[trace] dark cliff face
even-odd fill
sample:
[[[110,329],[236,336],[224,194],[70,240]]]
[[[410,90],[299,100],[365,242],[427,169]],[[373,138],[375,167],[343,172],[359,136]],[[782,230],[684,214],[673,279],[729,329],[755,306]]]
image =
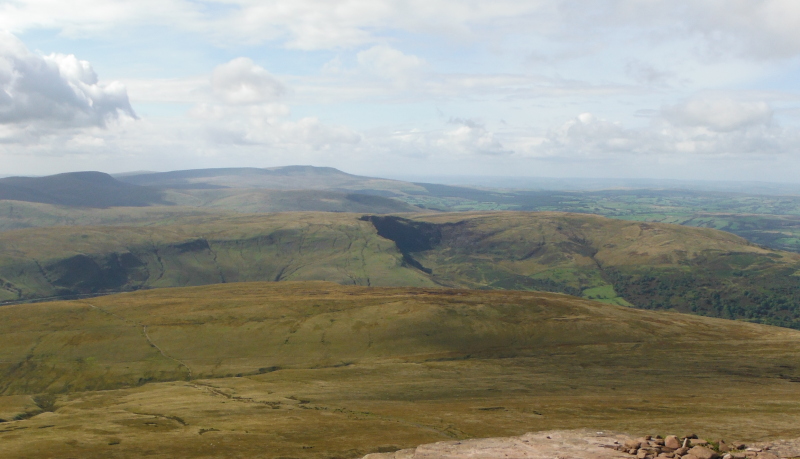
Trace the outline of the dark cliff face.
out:
[[[360,220],[371,222],[381,237],[394,241],[400,251],[404,253],[408,253],[431,250],[441,242],[442,238],[442,230],[440,225],[424,222],[415,221],[393,216],[363,216]]]
[[[405,264],[431,275],[432,270],[425,267],[413,257],[411,253],[431,250],[442,242],[442,230],[441,225],[415,221],[393,216],[362,216],[361,221],[368,221],[373,224],[379,236],[393,241],[402,254]]]

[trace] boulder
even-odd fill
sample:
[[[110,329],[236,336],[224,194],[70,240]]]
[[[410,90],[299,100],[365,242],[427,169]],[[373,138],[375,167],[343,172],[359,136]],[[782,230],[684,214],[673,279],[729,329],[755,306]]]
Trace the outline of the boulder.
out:
[[[664,442],[664,446],[668,447],[669,448],[676,449],[681,448],[682,444],[676,435],[670,435],[665,438]]]
[[[689,450],[688,454],[692,455],[700,459],[715,459],[719,458],[719,454],[716,452],[704,446],[696,446]]]

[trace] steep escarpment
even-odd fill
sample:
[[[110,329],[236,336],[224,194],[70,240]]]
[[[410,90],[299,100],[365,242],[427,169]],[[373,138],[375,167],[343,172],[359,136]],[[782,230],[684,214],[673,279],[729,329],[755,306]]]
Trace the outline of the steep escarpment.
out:
[[[394,231],[384,231],[385,235],[406,249],[404,255],[430,271],[432,279],[437,283],[475,288],[536,290],[555,291],[613,303],[652,309],[670,309],[718,317],[753,320],[796,328],[800,327],[800,259],[796,254],[771,250],[752,244],[737,236],[719,231],[670,225],[622,221],[581,214],[504,212],[500,213],[447,214],[421,216],[410,219],[389,216],[373,220],[380,232],[380,222],[392,221]]]
[[[145,228],[73,227],[11,231],[0,235],[0,299],[7,301],[167,287],[250,281],[324,280],[353,285],[435,285],[424,273],[405,264],[401,253],[392,242],[379,236],[369,223],[359,221],[351,215],[323,214],[290,214],[268,216],[205,220],[201,218],[195,224]]]
[[[650,309],[665,309],[800,328],[800,255],[760,247],[729,233],[708,229],[616,220],[582,214],[505,212],[491,213],[391,215],[363,215],[308,212],[261,215],[199,216],[173,219],[170,224],[141,227],[69,227],[13,231],[0,234],[0,299],[8,301],[42,297],[246,281],[324,280],[353,285],[435,286],[480,289],[539,290],[564,293],[604,302]]]

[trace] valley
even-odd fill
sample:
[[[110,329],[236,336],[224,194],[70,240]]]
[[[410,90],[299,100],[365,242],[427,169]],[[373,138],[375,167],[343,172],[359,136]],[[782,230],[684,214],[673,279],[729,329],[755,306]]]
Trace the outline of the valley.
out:
[[[750,441],[800,435],[796,420],[800,412],[800,254],[765,246],[786,247],[795,219],[789,197],[744,199],[729,207],[731,196],[650,191],[548,192],[489,190],[359,177],[328,168],[290,167],[270,169],[228,169],[139,174],[115,178],[98,173],[0,181],[0,244],[0,455],[12,457],[192,457],[355,458],[434,442],[588,427],[632,433],[677,432]]]

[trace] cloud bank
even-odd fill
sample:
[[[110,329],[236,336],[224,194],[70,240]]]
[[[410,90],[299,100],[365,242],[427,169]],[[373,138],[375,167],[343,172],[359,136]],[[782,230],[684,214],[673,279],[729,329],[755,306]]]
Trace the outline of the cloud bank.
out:
[[[43,130],[52,130],[95,126],[104,127],[109,121],[125,116],[132,118],[137,117],[131,106],[124,86],[115,82],[106,84],[100,83],[89,62],[79,60],[73,55],[52,54],[43,56],[30,52],[21,41],[9,34],[0,32],[0,125],[14,126],[19,129],[32,128]]]

